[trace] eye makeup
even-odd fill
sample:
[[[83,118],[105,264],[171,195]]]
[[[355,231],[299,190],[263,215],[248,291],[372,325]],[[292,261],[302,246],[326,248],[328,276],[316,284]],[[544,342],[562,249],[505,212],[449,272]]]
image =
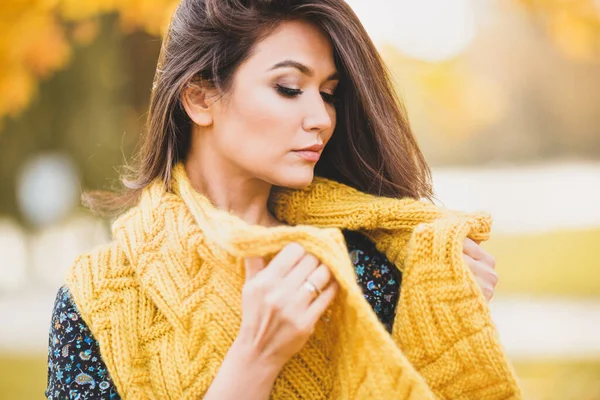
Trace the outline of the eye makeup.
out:
[[[276,84],[275,86],[278,92],[283,96],[287,98],[295,98],[299,96],[305,92],[300,89],[291,88],[280,84]],[[331,104],[335,104],[338,99],[335,94],[324,92],[320,92],[321,95],[324,101]]]

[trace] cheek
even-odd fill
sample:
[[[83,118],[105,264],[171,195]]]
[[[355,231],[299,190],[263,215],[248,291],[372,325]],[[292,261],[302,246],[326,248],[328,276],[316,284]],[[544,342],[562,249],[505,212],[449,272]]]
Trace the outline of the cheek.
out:
[[[247,121],[262,128],[273,125],[278,126],[288,126],[294,124],[298,124],[301,119],[300,109],[296,103],[292,100],[287,99],[278,94],[275,89],[268,87],[261,87],[250,91],[249,95],[237,100],[237,108],[241,116]]]
[[[261,88],[252,90],[239,90],[229,104],[226,114],[222,118],[225,124],[224,135],[228,137],[229,144],[247,153],[260,154],[267,158],[282,154],[290,150],[294,136],[301,127],[301,118],[299,114],[298,107],[294,107],[292,102],[279,96],[272,88]]]

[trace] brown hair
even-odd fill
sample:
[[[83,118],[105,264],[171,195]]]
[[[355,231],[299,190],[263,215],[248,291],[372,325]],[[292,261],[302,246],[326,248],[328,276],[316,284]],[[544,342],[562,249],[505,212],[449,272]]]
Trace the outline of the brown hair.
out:
[[[85,199],[88,206],[97,212],[120,211],[134,204],[142,190],[154,180],[160,177],[169,188],[173,164],[185,159],[189,148],[191,122],[181,103],[181,93],[191,82],[200,81],[208,83],[223,93],[229,90],[236,68],[251,55],[254,45],[285,21],[296,19],[308,20],[318,26],[330,37],[334,50],[334,61],[341,75],[336,97],[338,97],[336,129],[314,170],[317,175],[336,180],[367,193],[391,197],[432,198],[431,173],[410,128],[405,109],[395,94],[388,70],[358,18],[344,0],[183,0],[175,11],[163,43],[153,85],[145,133],[135,160],[135,167],[129,169],[128,177],[123,179],[126,189],[121,195],[111,196],[90,193]]]

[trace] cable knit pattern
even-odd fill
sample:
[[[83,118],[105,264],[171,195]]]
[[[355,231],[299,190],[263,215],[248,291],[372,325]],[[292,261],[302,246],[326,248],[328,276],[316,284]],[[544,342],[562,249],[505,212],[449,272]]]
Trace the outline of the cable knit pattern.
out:
[[[99,343],[103,359],[123,399],[200,399],[210,385],[239,330],[241,318],[241,291],[244,281],[243,257],[264,256],[268,261],[289,242],[298,242],[329,266],[340,285],[339,294],[319,322],[307,345],[286,364],[273,386],[273,399],[521,399],[513,370],[502,349],[486,303],[462,256],[462,241],[468,236],[477,240],[487,240],[492,224],[488,215],[451,212],[422,201],[374,197],[329,180],[318,178],[305,190],[274,190],[269,206],[278,218],[292,226],[270,228],[248,225],[235,216],[214,207],[207,198],[193,190],[181,164],[174,168],[173,193],[166,192],[159,181],[144,191],[139,204],[113,223],[114,242],[78,258],[66,279],[78,309]],[[402,290],[391,336],[380,323],[357,283],[341,229],[360,230],[403,272]],[[372,359],[381,360],[377,368],[372,368]]]

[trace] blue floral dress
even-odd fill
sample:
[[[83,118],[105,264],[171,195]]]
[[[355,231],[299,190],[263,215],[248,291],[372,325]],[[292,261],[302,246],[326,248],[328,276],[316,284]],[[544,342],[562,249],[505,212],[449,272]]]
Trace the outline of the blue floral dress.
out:
[[[50,330],[48,356],[48,382],[45,394],[49,400],[67,399],[78,400],[88,400],[121,399],[102,359],[99,344],[80,315],[67,287],[63,286],[59,289],[54,306]],[[400,296],[401,273],[375,246],[370,240],[358,232],[344,231],[349,254],[355,269],[357,280],[361,287],[365,297],[388,332],[392,330],[396,305]]]

